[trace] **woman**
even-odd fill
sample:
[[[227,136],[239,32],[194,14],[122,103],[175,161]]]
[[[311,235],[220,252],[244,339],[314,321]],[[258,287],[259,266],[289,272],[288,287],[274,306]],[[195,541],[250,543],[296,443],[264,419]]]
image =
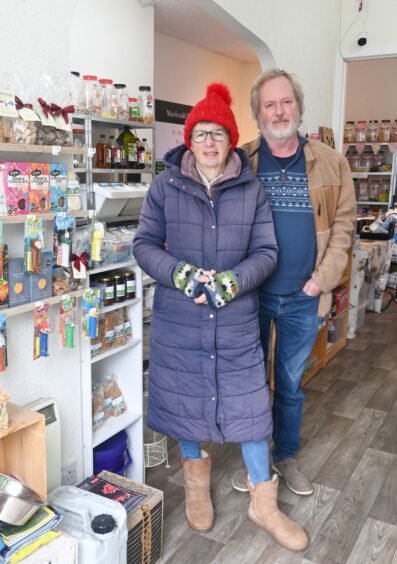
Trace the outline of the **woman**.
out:
[[[236,147],[239,135],[227,86],[212,83],[207,89],[206,97],[195,105],[187,117],[184,133],[185,144],[168,152],[165,157],[166,168],[153,182],[144,203],[134,245],[134,254],[141,268],[157,282],[154,300],[151,338],[148,425],[153,429],[179,440],[186,486],[186,514],[189,525],[195,530],[203,532],[210,530],[215,522],[210,493],[211,458],[200,447],[199,441],[239,442],[248,472],[251,498],[249,518],[269,532],[282,545],[293,550],[304,550],[308,544],[306,532],[277,509],[278,479],[269,477],[268,441],[272,426],[263,355],[259,339],[257,287],[271,274],[276,265],[277,249],[269,204],[259,182],[251,172],[248,157]]]

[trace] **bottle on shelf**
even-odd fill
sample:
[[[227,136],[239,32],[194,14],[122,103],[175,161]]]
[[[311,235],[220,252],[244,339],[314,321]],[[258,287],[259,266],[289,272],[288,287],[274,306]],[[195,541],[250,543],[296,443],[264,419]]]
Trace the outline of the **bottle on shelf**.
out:
[[[145,148],[145,166],[150,168],[152,165],[152,160],[151,149],[148,143],[146,138],[143,138],[143,144]]]
[[[138,168],[137,142],[137,138],[135,136],[131,131],[127,125],[123,130],[119,136],[117,140],[119,144],[123,146],[125,152],[125,156],[126,168]]]
[[[121,154],[119,146],[115,141],[115,139],[113,135],[111,137],[110,135],[111,155],[111,168],[121,168]]]
[[[104,155],[106,138],[104,134],[100,135],[100,140],[96,145],[96,167],[99,168],[104,168],[105,166],[105,159]]]
[[[110,143],[105,140],[104,147],[104,167],[107,168],[111,168],[112,166],[112,149]]]
[[[143,142],[142,141],[138,139],[137,146],[138,166],[140,169],[145,167],[146,159],[146,149]]]

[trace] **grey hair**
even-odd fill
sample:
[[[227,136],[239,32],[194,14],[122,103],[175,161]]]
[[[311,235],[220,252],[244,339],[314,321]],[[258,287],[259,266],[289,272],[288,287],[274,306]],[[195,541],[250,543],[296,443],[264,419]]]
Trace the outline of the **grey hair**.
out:
[[[260,93],[262,86],[268,81],[280,77],[284,77],[288,79],[292,87],[296,101],[297,101],[300,118],[301,120],[304,110],[304,97],[303,90],[295,75],[281,69],[275,68],[267,70],[257,77],[252,87],[250,97],[250,102],[252,114],[258,125],[260,128]]]

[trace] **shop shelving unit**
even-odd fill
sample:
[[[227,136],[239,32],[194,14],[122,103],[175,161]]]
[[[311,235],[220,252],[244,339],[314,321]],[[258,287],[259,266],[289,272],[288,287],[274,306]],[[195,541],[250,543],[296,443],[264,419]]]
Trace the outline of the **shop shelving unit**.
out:
[[[133,464],[128,468],[126,473],[128,477],[140,482],[144,482],[143,441],[143,394],[142,371],[142,288],[141,271],[135,261],[131,260],[126,262],[113,264],[98,268],[88,272],[87,286],[93,274],[115,271],[120,269],[134,271],[136,279],[136,298],[108,306],[103,308],[103,313],[109,312],[119,308],[127,307],[132,329],[132,338],[123,346],[111,349],[91,358],[90,339],[83,341],[82,346],[82,361],[81,376],[83,411],[83,464],[85,477],[93,473],[93,449],[122,430],[126,430],[128,437],[128,447],[133,459]],[[110,417],[97,431],[93,432],[92,427],[92,385],[93,379],[112,373],[116,377],[128,410],[122,415],[115,417]]]

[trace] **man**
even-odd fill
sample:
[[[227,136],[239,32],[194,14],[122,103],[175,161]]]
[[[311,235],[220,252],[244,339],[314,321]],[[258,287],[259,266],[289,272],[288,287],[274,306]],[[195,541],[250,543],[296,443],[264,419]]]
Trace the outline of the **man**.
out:
[[[331,304],[331,292],[336,286],[345,268],[355,221],[355,199],[353,183],[348,163],[340,153],[317,141],[309,141],[299,135],[298,130],[304,109],[302,88],[293,75],[278,69],[271,69],[258,77],[251,90],[251,108],[261,133],[257,139],[243,147],[249,156],[253,170],[261,181],[270,201],[279,251],[277,268],[259,289],[261,340],[266,359],[267,355],[271,320],[275,322],[276,332],[275,355],[274,361],[275,387],[273,406],[273,468],[285,481],[290,490],[299,495],[313,494],[313,486],[297,466],[296,457],[299,445],[302,412],[304,396],[301,386],[302,375],[318,333],[318,318],[327,315]],[[239,469],[232,478],[233,488],[248,492],[245,474]]]

